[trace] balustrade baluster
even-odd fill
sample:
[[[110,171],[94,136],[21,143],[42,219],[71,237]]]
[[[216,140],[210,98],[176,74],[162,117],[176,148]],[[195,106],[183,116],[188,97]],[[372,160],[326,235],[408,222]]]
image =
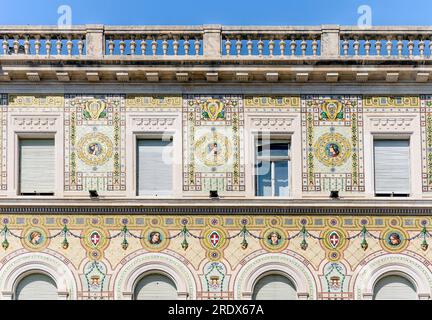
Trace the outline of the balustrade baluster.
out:
[[[392,53],[392,38],[393,37],[389,36],[387,38],[386,46],[387,52],[387,56],[390,57]]]
[[[168,45],[167,36],[166,35],[164,36],[163,37],[162,45],[163,55],[166,56],[167,54],[168,49]]]
[[[364,46],[365,50],[365,54],[368,58],[370,56],[370,52],[371,44],[368,38],[369,37],[365,37],[365,41]]]
[[[72,37],[73,36],[69,35],[67,37],[68,40],[66,45],[67,47],[67,52],[69,57],[72,56],[72,48],[73,46]]]
[[[178,54],[179,43],[178,42],[178,38],[177,36],[173,36],[173,46],[174,56],[177,56]]]
[[[359,54],[359,48],[360,44],[358,40],[358,38],[356,35],[354,38],[353,46],[354,52],[354,56],[358,56]]]
[[[61,36],[59,36],[57,37],[56,46],[56,53],[57,55],[61,55],[62,45],[62,41]]]
[[[108,48],[109,46],[109,54],[111,55],[115,54],[114,53],[115,44],[113,38],[110,38]]]
[[[399,35],[397,45],[398,57],[401,58],[402,56],[402,52],[403,46],[402,37],[400,36]]]
[[[24,52],[26,55],[30,54],[30,44],[29,37],[30,36],[26,35],[24,37]]]
[[[83,53],[84,43],[80,35],[78,42],[78,53],[80,57]]]
[[[140,45],[141,51],[141,55],[145,56],[146,55],[147,43],[147,38],[144,34],[142,37],[141,35],[141,41]]]
[[[189,55],[189,51],[190,45],[188,36],[184,36],[184,51],[186,56]]]
[[[46,36],[45,41],[46,56],[49,57],[50,57],[51,53],[51,38],[50,36]]]
[[[409,58],[412,58],[413,57],[413,53],[414,45],[413,38],[411,37],[409,37],[408,48],[409,54]]]
[[[241,36],[239,36],[237,37],[236,46],[236,52],[237,56],[240,56],[241,52],[242,44]]]
[[[152,55],[155,56],[156,56],[157,52],[157,41],[155,36],[153,36],[151,45],[152,51]]]
[[[9,48],[8,37],[5,35],[3,39],[2,45],[3,49],[3,55],[8,55],[9,53]]]
[[[301,45],[302,56],[306,56],[307,43],[305,39],[305,37],[300,38],[302,39],[301,43],[300,47]]]
[[[345,35],[342,46],[343,48],[343,54],[344,56],[348,56],[349,44],[348,38]]]
[[[297,45],[295,36],[293,35],[291,38],[290,48],[291,50],[291,56],[295,56],[295,53]]]
[[[274,42],[273,37],[271,37],[268,44],[269,50],[269,54],[271,58],[274,54]]]
[[[15,36],[14,38],[13,47],[15,56],[16,55],[18,54],[19,50],[19,36]]]
[[[120,38],[119,47],[120,51],[120,55],[124,55],[125,53],[125,42],[123,37]]]
[[[422,58],[424,56],[425,42],[424,44],[423,38],[421,38],[418,44],[419,53]]]
[[[136,45],[135,36],[132,35],[131,37],[130,46],[130,54],[134,56],[136,53]]]
[[[231,41],[229,37],[226,37],[225,45],[226,55],[229,56],[230,56],[231,50]]]
[[[195,40],[194,44],[195,54],[197,56],[199,55],[200,47],[200,41],[198,37],[196,37]]]
[[[317,52],[318,44],[317,40],[314,38],[313,37],[312,44],[312,52],[314,57],[317,56]]]
[[[280,50],[280,55],[283,56],[285,55],[285,51],[286,43],[284,39],[284,37],[281,37],[279,44]]]
[[[250,35],[246,38],[248,38],[247,42],[247,46],[248,56],[251,56],[253,53],[253,42]]]
[[[381,39],[377,39],[375,43],[376,55],[379,56],[381,55],[381,48],[382,46]]]
[[[259,38],[258,45],[258,52],[259,56],[262,56],[263,54],[263,50],[264,44],[261,38]]]

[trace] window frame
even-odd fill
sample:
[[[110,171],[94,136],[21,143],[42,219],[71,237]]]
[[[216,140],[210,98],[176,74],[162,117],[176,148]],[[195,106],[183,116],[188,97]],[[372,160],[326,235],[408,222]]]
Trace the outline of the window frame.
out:
[[[285,133],[259,132],[255,132],[253,136],[253,179],[253,183],[254,197],[263,198],[270,198],[274,199],[281,198],[288,198],[292,197],[292,159],[291,152],[292,148],[291,144],[292,140],[291,134]],[[258,195],[258,185],[257,180],[258,166],[257,166],[260,161],[266,161],[270,162],[271,166],[271,183],[272,195]],[[287,195],[282,196],[275,195],[275,162],[283,162],[287,160],[288,180],[288,190]],[[272,143],[279,143],[283,142],[288,144],[288,152],[287,156],[258,156],[258,150],[259,142],[262,141],[264,136],[270,142],[265,145],[271,146]]]

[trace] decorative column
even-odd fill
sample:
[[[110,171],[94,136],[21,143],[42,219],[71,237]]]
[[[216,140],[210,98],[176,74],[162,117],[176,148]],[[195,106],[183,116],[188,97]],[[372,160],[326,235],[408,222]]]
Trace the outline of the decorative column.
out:
[[[203,25],[203,56],[211,58],[221,58],[221,33],[222,25]]]
[[[105,46],[104,25],[86,25],[86,56],[94,58],[103,58],[105,51]]]
[[[321,57],[330,58],[336,58],[340,56],[340,44],[339,46],[340,38],[340,29],[339,25],[321,25]]]

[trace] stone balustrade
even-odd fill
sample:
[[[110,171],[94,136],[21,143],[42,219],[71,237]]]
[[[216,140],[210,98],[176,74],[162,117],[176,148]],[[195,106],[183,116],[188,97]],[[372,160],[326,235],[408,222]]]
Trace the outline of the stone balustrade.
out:
[[[350,59],[354,58],[371,59],[403,58],[408,59],[430,59],[432,48],[432,27],[381,27],[365,28],[330,25],[303,27],[277,26],[244,26],[240,27],[215,25],[191,26],[119,26],[86,25],[61,28],[50,26],[0,26],[0,59],[12,59],[28,57],[75,59],[150,59],[209,59],[213,60],[250,59],[322,59]]]
[[[362,29],[350,27],[344,27],[340,29],[340,52],[342,57],[370,57],[387,59],[390,58],[430,58],[432,51],[432,28],[428,27],[376,27],[369,29]]]
[[[0,26],[0,57],[3,58],[9,56],[27,55],[51,58],[61,56],[81,56],[86,54],[86,27],[61,28],[55,27],[39,27],[17,26]]]

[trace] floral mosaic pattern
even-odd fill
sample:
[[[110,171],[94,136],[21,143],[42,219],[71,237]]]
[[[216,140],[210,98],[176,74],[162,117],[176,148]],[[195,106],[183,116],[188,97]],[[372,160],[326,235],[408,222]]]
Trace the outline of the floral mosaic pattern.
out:
[[[94,189],[104,191],[122,191],[126,189],[125,156],[124,144],[125,138],[125,109],[123,96],[91,96],[71,95],[65,97],[65,123],[64,127],[65,133],[65,191],[78,191]]]
[[[363,116],[362,99],[358,96],[327,96],[307,95],[302,97],[302,132],[303,154],[303,191],[329,191],[333,190],[352,191],[364,191],[363,146]]]
[[[183,101],[183,175],[183,191],[206,191],[210,190],[231,191],[245,191],[244,174],[244,159],[243,150],[244,146],[243,135],[244,120],[242,99],[238,96],[202,96],[186,95]]]

